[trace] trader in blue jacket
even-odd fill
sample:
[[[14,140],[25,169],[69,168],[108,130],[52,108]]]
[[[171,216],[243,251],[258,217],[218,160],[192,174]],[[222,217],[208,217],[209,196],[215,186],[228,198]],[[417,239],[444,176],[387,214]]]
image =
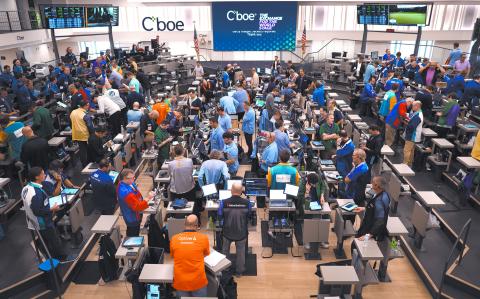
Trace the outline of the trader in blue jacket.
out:
[[[346,131],[342,130],[339,134],[340,137],[335,157],[336,161],[336,166],[337,170],[342,177],[346,177],[352,168],[353,159],[352,157],[355,147],[355,146],[351,139],[347,135]]]
[[[98,169],[90,175],[90,182],[93,192],[93,196],[94,202],[96,206],[102,215],[113,215],[115,211],[116,203],[116,194],[115,183],[112,179],[109,174],[109,170],[111,165],[107,159],[101,159],[98,164]]]
[[[372,76],[369,81],[365,84],[364,89],[363,89],[359,99],[360,107],[360,116],[364,116],[368,115],[371,116],[371,107],[372,103],[376,100],[376,96],[375,87],[376,77]]]
[[[218,120],[219,119],[215,116],[209,119],[211,129],[209,141],[208,139],[207,144],[210,143],[210,151],[217,150],[222,151],[223,153],[224,148],[224,144],[223,135],[224,131],[219,125]]]

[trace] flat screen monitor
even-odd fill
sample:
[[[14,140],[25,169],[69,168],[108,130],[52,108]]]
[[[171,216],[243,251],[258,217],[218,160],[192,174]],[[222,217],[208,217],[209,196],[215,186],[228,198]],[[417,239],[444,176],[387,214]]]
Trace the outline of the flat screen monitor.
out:
[[[85,7],[77,7],[55,6],[47,6],[43,8],[43,12],[45,20],[45,26],[50,29],[76,28],[81,28],[85,27]]]
[[[267,51],[294,50],[296,45],[297,13],[298,2],[290,1],[278,1],[271,3],[256,1],[220,2],[214,1],[212,4],[212,24],[214,51]]]
[[[427,15],[430,4],[420,3],[407,3],[405,4],[395,4],[391,5],[385,4],[366,4],[357,6],[357,20],[358,24],[381,25],[408,26],[426,26],[429,22]]]
[[[144,236],[139,236],[135,237],[126,237],[122,243],[122,247],[142,247],[143,245],[144,240]]]
[[[377,60],[379,58],[379,54],[378,51],[372,51],[371,54],[371,58],[372,62],[373,60]]]
[[[112,26],[118,26],[119,20],[119,8],[114,6],[95,6],[91,7],[86,7],[86,27],[108,27],[111,21]]]
[[[156,284],[147,284],[146,286],[147,292],[146,299],[160,299],[160,285]]]
[[[265,74],[267,75],[271,75],[272,74],[272,70],[269,68],[265,68]]]
[[[245,194],[248,196],[267,196],[267,187],[268,187],[266,178],[247,178],[249,179],[244,179],[245,185]]]

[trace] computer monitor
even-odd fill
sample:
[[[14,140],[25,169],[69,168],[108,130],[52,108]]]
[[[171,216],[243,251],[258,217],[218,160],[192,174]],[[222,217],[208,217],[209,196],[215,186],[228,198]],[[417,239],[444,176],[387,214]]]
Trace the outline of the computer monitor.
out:
[[[217,193],[217,190],[215,184],[208,184],[210,185],[206,185],[202,186],[203,195],[205,196],[209,196]]]
[[[270,200],[286,200],[286,193],[285,195],[284,190],[270,190],[270,197],[269,195]]]
[[[267,179],[265,178],[248,178],[244,179],[245,187],[245,194],[248,196],[267,196],[267,186],[268,188]]]
[[[299,141],[303,146],[307,145],[309,138],[306,134],[301,133],[299,136]]]
[[[371,54],[371,58],[372,62],[373,60],[377,60],[379,58],[378,51],[372,51]]]
[[[147,292],[146,297],[146,299],[160,299],[160,285],[156,284],[147,284],[146,287]]]
[[[228,180],[227,183],[227,190],[231,190],[232,189],[232,185],[235,183],[239,183],[241,184],[244,182],[241,180]]]
[[[265,74],[267,75],[271,75],[272,74],[272,70],[269,68],[265,68]]]
[[[144,240],[144,236],[139,236],[135,237],[126,237],[122,243],[122,247],[142,247],[143,245]]]
[[[332,52],[332,59],[339,58],[342,56],[342,52]]]

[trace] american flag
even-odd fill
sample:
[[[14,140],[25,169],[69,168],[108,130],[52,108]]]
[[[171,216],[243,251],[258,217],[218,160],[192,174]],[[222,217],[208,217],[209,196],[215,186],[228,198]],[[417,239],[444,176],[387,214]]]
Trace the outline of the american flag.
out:
[[[306,49],[306,44],[307,40],[306,33],[306,24],[304,24],[304,29],[302,35],[301,45],[302,49],[302,55],[305,55]]]
[[[199,45],[198,40],[197,33],[195,25],[194,26],[194,45],[197,56],[199,55]]]

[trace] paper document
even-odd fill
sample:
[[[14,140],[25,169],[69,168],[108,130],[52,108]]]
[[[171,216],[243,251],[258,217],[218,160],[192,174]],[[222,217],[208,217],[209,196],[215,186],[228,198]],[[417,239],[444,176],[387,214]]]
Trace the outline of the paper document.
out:
[[[213,268],[214,267],[224,259],[227,257],[212,248],[210,250],[210,254],[204,258],[205,265],[206,264]]]

